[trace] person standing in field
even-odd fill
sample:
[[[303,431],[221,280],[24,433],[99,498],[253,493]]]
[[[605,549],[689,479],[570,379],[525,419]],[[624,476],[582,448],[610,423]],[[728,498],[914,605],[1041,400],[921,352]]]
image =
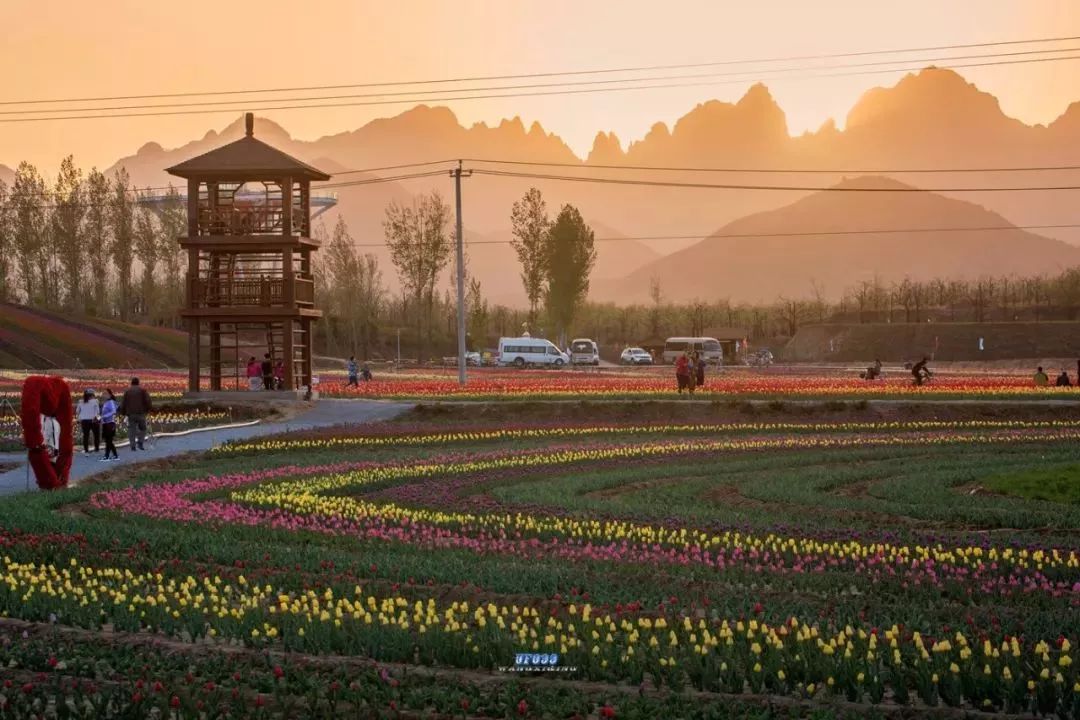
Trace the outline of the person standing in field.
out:
[[[695,351],[694,355],[695,371],[696,371],[695,378],[695,383],[696,387],[701,388],[704,386],[705,380],[705,362],[701,357],[699,352]]]
[[[100,451],[100,430],[99,421],[101,408],[93,390],[88,388],[84,393],[76,408],[76,416],[81,428],[84,454],[90,454],[89,439],[92,433],[94,440],[94,454]]]
[[[273,389],[273,364],[270,353],[265,353],[260,368],[264,391]]]
[[[690,379],[689,358],[685,352],[675,360],[675,370],[678,389],[678,393],[681,395],[684,389],[688,389]]]
[[[273,385],[275,390],[280,390],[284,389],[284,364],[283,360],[278,360],[274,367],[273,374]]]
[[[1049,378],[1040,365],[1037,369],[1033,379],[1035,386],[1040,387],[1045,387],[1049,385]]]
[[[359,386],[359,368],[354,356],[350,356],[347,365],[347,371],[348,379],[347,386]]]
[[[250,391],[256,391],[260,389],[261,384],[261,370],[258,362],[254,356],[251,356],[248,361],[246,371],[246,375]]]
[[[149,393],[140,386],[139,378],[133,377],[128,389],[124,392],[120,405],[119,412],[127,417],[129,445],[132,451],[145,450],[144,443],[147,430],[146,416],[152,410],[152,403]]]
[[[118,454],[114,442],[116,431],[116,425],[117,405],[114,394],[111,389],[106,389],[104,395],[104,402],[101,408],[101,429],[105,445],[105,455],[102,461],[105,462],[111,459],[118,459]]]
[[[1068,374],[1065,368],[1061,368],[1061,374],[1057,377],[1055,385],[1058,387],[1071,387],[1071,382]]]
[[[915,384],[921,386],[929,373],[927,369],[928,358],[923,357],[921,361],[915,363],[911,370]]]
[[[367,363],[364,363],[361,369],[361,375],[366,383],[372,381],[372,373]]]

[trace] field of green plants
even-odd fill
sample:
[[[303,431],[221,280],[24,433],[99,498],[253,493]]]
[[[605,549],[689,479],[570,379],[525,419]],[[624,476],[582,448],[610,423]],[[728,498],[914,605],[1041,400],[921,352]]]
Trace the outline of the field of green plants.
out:
[[[469,419],[414,414],[405,420],[227,444],[200,456],[133,470],[62,492],[27,495],[0,503],[0,717],[696,718],[1033,717],[1080,718],[1080,546],[1080,505],[1067,490],[1080,465],[1080,422],[1067,416],[966,418],[942,412],[941,419],[787,418],[616,421]]]

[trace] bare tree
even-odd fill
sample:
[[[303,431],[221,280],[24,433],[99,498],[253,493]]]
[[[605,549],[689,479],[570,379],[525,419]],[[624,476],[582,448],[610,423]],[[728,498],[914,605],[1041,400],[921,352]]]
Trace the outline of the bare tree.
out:
[[[662,287],[658,278],[654,276],[650,279],[649,294],[652,304],[650,310],[650,331],[652,339],[659,338],[660,334],[660,322],[663,299]]]
[[[88,262],[90,270],[90,285],[86,300],[86,306],[94,315],[107,315],[107,304],[109,280],[109,206],[110,181],[94,167],[87,176],[84,195],[86,208],[83,236],[88,249]]]
[[[141,266],[141,275],[139,283],[139,311],[142,316],[149,319],[157,319],[158,301],[154,270],[157,265],[159,248],[160,244],[156,219],[150,210],[142,206],[135,206],[132,232],[134,253]]]
[[[778,298],[777,307],[777,311],[783,323],[788,337],[793,337],[796,333],[805,316],[806,310],[806,303],[795,299],[789,299],[782,296]]]
[[[529,304],[529,324],[535,323],[538,308],[544,295],[546,246],[551,223],[547,215],[546,205],[538,188],[531,188],[522,199],[514,203],[511,214],[511,219],[513,239],[511,244],[521,264],[521,277]]]
[[[0,302],[8,302],[13,294],[11,285],[13,280],[11,258],[14,251],[13,230],[7,185],[0,179]]]
[[[87,286],[91,278],[84,265],[84,243],[82,235],[82,225],[85,212],[82,171],[76,168],[72,156],[68,155],[62,161],[55,185],[53,199],[55,207],[51,215],[51,238],[57,249],[66,291],[63,295],[62,304],[66,309],[81,312],[85,307],[85,301],[91,288]]]
[[[125,168],[121,168],[117,173],[108,202],[109,218],[112,234],[109,250],[117,276],[118,298],[118,313],[121,320],[128,320],[132,310],[132,273],[134,261],[134,204],[131,194],[128,174]]]
[[[170,183],[159,214],[158,253],[162,270],[161,287],[161,305],[163,309],[173,309],[168,318],[175,323],[177,312],[183,301],[184,277],[182,270],[182,253],[178,239],[187,234],[187,224],[186,209],[182,198],[175,187]]]
[[[404,291],[410,300],[415,314],[419,360],[425,360],[431,339],[436,281],[448,263],[452,248],[447,229],[450,209],[437,191],[416,199],[411,206],[402,206],[393,201],[387,208],[383,225],[389,251]]]
[[[24,161],[17,168],[9,200],[11,211],[15,256],[26,301],[44,303],[46,294],[42,290],[42,285],[48,281],[48,277],[40,277],[39,272],[45,252],[44,246],[46,237],[45,183],[34,166]]]
[[[824,323],[828,308],[828,304],[824,289],[821,283],[814,279],[810,279],[812,301],[811,304],[811,309],[818,324]]]

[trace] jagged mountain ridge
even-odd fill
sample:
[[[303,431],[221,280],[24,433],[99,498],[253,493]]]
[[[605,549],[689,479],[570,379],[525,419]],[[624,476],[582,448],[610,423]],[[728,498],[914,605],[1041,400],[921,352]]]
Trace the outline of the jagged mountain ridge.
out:
[[[549,169],[502,165],[497,168],[636,179],[660,177],[677,181],[822,187],[843,180],[842,175],[770,174],[716,174],[588,169],[590,165],[633,165],[797,169],[829,167],[863,169],[927,167],[975,167],[1080,164],[1080,103],[1075,103],[1050,125],[1029,126],[1005,115],[997,101],[952,71],[930,68],[904,77],[892,87],[871,89],[852,107],[841,130],[831,120],[816,131],[790,137],[783,111],[764,85],[755,85],[736,103],[710,101],[698,105],[670,127],[658,122],[645,136],[625,146],[613,133],[600,132],[583,163],[560,138],[535,123],[528,127],[517,118],[494,125],[462,126],[448,108],[418,106],[393,117],[373,121],[356,130],[307,141],[294,139],[279,125],[263,117],[256,120],[256,135],[310,163],[333,158],[331,171],[460,157],[507,158],[581,166]],[[755,212],[779,208],[807,195],[810,191],[775,192],[621,186],[474,175],[464,183],[465,223],[470,233],[505,235],[511,204],[533,184],[543,191],[553,214],[565,201],[577,205],[591,222],[613,226],[622,236],[708,236],[719,226]],[[451,181],[441,177],[402,181],[398,186],[374,185],[339,189],[340,207],[357,236],[380,243],[382,208],[389,197],[403,198],[437,188],[449,198]],[[1073,191],[961,194],[954,196],[980,203],[1019,224],[1051,224],[1071,221],[1064,210],[1074,205]],[[133,156],[118,161],[141,186],[168,182],[162,168],[240,136],[240,118],[222,130],[170,151],[148,142]],[[1075,185],[1076,173],[1049,172],[1033,174],[894,175],[924,188],[1041,182],[1048,185]],[[496,244],[486,246],[497,272],[485,282],[523,297]],[[647,252],[632,253],[628,242],[618,244],[610,271],[634,271],[637,260],[648,261]],[[643,243],[663,255],[683,247],[690,241],[658,240]],[[1080,243],[1080,232],[1061,230],[1055,237]],[[338,209],[324,216],[331,224]],[[389,279],[394,273],[384,264]]]
[[[651,281],[659,281],[665,297],[674,301],[729,298],[754,302],[773,302],[779,297],[810,297],[815,282],[830,299],[836,300],[845,289],[876,277],[885,284],[908,277],[923,281],[943,277],[971,279],[986,275],[1055,273],[1080,263],[1080,248],[1019,229],[1000,231],[949,231],[958,228],[994,228],[1010,226],[1005,218],[976,204],[925,192],[903,192],[913,187],[888,178],[864,176],[843,181],[834,188],[890,189],[886,192],[816,192],[782,208],[753,214],[724,226],[713,236],[643,267],[619,283],[601,283],[596,289],[595,298],[645,303]],[[890,228],[923,228],[934,232],[906,233],[865,233]],[[810,231],[826,234],[797,236],[790,233]]]

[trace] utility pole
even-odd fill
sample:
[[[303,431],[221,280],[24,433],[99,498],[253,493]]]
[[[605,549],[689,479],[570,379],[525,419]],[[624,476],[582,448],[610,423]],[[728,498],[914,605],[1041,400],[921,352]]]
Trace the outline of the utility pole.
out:
[[[458,372],[459,386],[466,386],[466,343],[464,263],[462,211],[461,180],[463,174],[467,177],[471,176],[471,171],[464,171],[462,167],[462,160],[458,160],[457,167],[449,172],[455,181],[456,217],[457,314],[458,356]]]

